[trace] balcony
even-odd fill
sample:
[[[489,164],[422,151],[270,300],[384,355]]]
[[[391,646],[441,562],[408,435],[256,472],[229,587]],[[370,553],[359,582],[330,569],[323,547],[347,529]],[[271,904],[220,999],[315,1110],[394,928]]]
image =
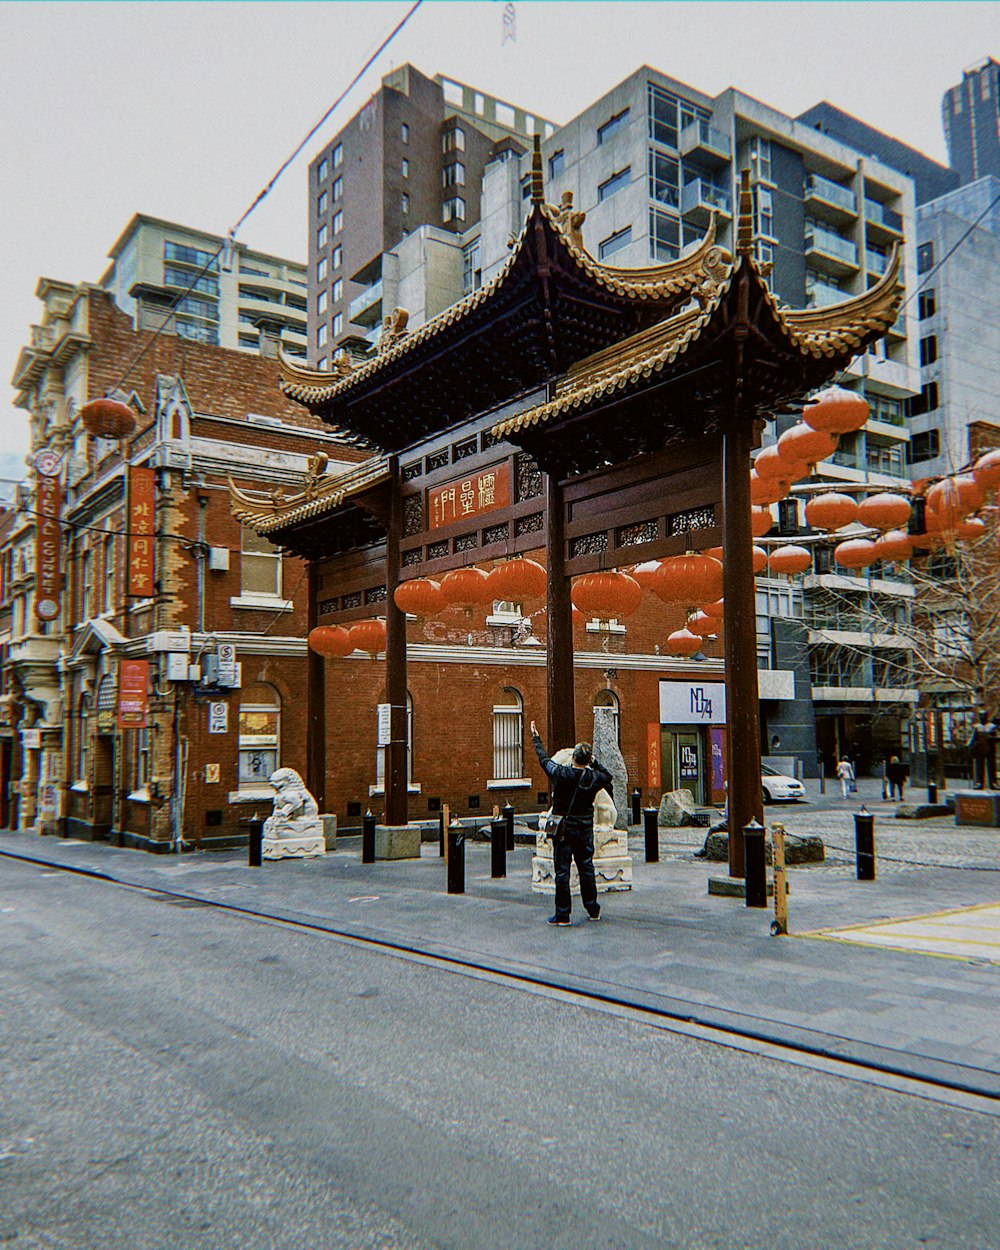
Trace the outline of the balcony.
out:
[[[905,313],[901,312],[897,317],[896,321],[889,327],[888,336],[894,338],[905,339],[907,335],[907,318]]]
[[[855,194],[851,189],[815,174],[811,174],[806,177],[804,188],[804,197],[810,211],[840,225],[851,224],[857,217],[857,203]]]
[[[865,260],[868,273],[880,276],[885,273],[888,265],[887,257],[883,254],[867,248],[865,252]]]
[[[348,319],[351,323],[365,327],[373,327],[381,323],[382,311],[383,283],[381,278],[376,282],[368,287],[351,301],[348,310]]]
[[[864,202],[866,221],[866,229],[868,237],[879,242],[892,242],[900,240],[903,234],[903,218],[900,214],[877,201],[866,198]]]
[[[730,196],[727,190],[703,179],[695,179],[684,186],[681,197],[681,214],[693,223],[701,225],[707,225],[714,211],[727,217],[731,216]]]
[[[805,235],[805,246],[806,256],[811,266],[838,277],[853,274],[858,268],[858,256],[856,244],[834,232],[825,230],[815,224],[807,227]]]
[[[713,128],[707,121],[699,119],[681,130],[679,142],[679,151],[682,158],[696,160],[705,165],[718,168],[724,166],[730,162],[732,150],[729,136]]]
[[[817,278],[811,279],[807,278],[806,288],[807,304],[811,307],[821,307],[838,303],[850,298],[850,294]]]

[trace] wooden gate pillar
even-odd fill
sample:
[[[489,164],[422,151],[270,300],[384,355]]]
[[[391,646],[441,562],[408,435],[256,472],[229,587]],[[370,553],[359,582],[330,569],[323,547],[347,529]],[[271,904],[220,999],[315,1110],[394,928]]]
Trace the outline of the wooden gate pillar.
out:
[[[307,749],[306,760],[307,770],[306,785],[316,800],[321,813],[327,811],[326,794],[326,659],[307,646]],[[311,631],[318,623],[319,578],[317,562],[310,561],[308,567],[308,602],[307,631]]]
[[[546,474],[546,517],[548,580],[547,585],[547,735],[546,750],[551,752],[576,743],[571,587],[566,571],[566,554],[563,491],[557,474]]]
[[[407,764],[408,744],[406,618],[395,602],[394,593],[399,583],[400,559],[400,543],[403,533],[402,502],[398,458],[394,456],[390,458],[388,517],[386,543],[386,695],[390,708],[390,741],[386,750],[385,773],[385,824],[392,826],[406,825],[408,819],[408,789]]]

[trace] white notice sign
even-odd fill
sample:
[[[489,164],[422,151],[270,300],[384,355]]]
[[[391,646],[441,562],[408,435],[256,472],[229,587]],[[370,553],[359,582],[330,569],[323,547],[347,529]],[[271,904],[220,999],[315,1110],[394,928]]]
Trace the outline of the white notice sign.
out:
[[[723,725],[726,721],[725,682],[661,681],[659,685],[660,691],[660,724],[683,724]]]
[[[224,701],[218,701],[208,703],[208,733],[213,734],[224,734],[228,732],[228,704]]]
[[[390,744],[391,724],[391,704],[377,704],[378,722],[378,733],[377,746],[387,746]]]

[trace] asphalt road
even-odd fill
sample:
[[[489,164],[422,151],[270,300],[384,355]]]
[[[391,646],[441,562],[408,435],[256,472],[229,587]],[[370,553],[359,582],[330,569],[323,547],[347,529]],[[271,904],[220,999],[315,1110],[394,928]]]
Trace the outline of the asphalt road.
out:
[[[6,860],[0,862],[0,1244],[26,1250],[419,1250],[647,1249],[778,1250],[997,1250],[1000,1244],[999,1118],[667,1031],[630,1012],[600,1009],[553,992],[518,988],[332,938]]]

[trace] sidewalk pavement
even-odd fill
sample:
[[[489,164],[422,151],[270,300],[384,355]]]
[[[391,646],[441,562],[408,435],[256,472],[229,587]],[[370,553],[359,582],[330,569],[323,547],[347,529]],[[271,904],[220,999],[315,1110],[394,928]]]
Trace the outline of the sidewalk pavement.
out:
[[[489,844],[466,843],[466,894],[448,896],[436,842],[424,844],[421,859],[361,864],[359,839],[345,839],[322,860],[268,862],[261,868],[247,868],[245,853],[190,854],[174,858],[23,833],[0,833],[0,854],[90,872],[130,885],[185,895],[338,933],[652,1010],[719,1029],[1000,1098],[1000,966],[980,956],[945,958],[914,950],[825,939],[829,930],[1000,903],[997,830],[956,831],[953,821],[898,833],[888,804],[877,820],[877,848],[902,840],[909,859],[962,858],[962,847],[975,847],[971,868],[934,868],[879,864],[876,882],[857,881],[850,858],[790,869],[789,919],[793,937],[770,937],[771,912],[746,908],[742,900],[707,895],[707,877],[726,874],[726,866],[693,858],[704,829],[661,829],[661,863],[644,863],[642,833],[633,831],[634,890],[602,895],[602,921],[588,923],[577,899],[571,929],[548,927],[553,898],[530,892],[530,846],[508,853],[508,877],[491,880]],[[781,817],[789,830],[820,831],[848,848],[854,845],[849,811],[813,812],[808,805],[765,809],[769,824]],[[254,939],[266,945],[266,930],[256,930]]]

